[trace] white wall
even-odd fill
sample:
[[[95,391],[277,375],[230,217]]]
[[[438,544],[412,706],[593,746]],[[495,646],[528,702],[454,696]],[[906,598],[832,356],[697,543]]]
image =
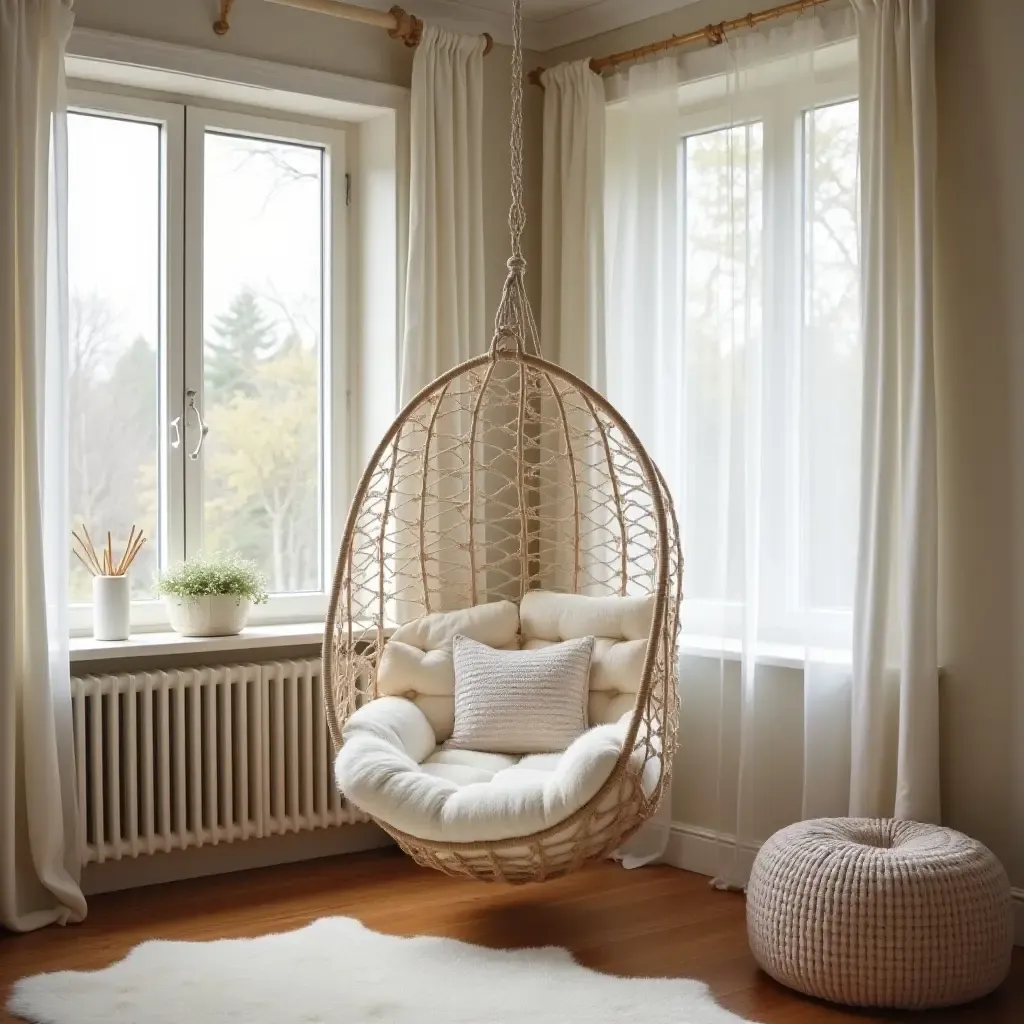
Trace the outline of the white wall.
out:
[[[945,822],[985,841],[1002,858],[1017,886],[1024,887],[1024,66],[1018,46],[1024,37],[1024,3],[1016,0],[937,0],[937,60],[939,133],[937,259],[940,450],[940,592],[942,684],[943,803]],[[684,665],[682,747],[676,769],[674,811],[677,820],[710,828],[716,815],[713,731],[717,716],[717,682],[697,660]],[[757,740],[774,753],[769,778],[761,780],[762,828],[799,813],[800,760],[785,737],[801,735],[802,693],[799,675],[779,669],[765,681],[778,702]],[[702,0],[677,11],[543,55],[545,65],[611,53],[741,15],[759,6],[749,0]]]
[[[235,54],[409,87],[414,51],[377,29],[321,15],[252,0],[234,5],[229,34],[219,38],[212,30],[219,4],[214,0],[74,0],[75,26]],[[509,48],[497,45],[485,61],[485,239],[488,309],[496,308],[507,271],[508,245],[507,212],[509,201],[508,121],[510,104]],[[530,275],[531,296],[539,307],[540,257],[540,114],[542,98],[534,89],[527,96],[526,176],[529,225],[526,240],[526,255],[533,269]],[[527,67],[533,67],[541,59],[535,54],[526,54]],[[482,353],[490,341],[490,337],[480,338],[479,349]]]

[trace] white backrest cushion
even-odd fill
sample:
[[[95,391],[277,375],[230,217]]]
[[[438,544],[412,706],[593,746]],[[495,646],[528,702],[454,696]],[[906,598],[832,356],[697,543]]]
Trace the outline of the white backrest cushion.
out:
[[[431,613],[398,627],[392,635],[393,639],[424,651],[443,650],[450,652],[453,637],[457,634],[463,635],[492,647],[503,647],[515,641],[519,630],[519,610],[512,601],[500,601],[447,612]]]
[[[618,640],[647,640],[651,631],[655,601],[653,596],[635,597],[604,596],[596,597],[536,590],[525,594],[520,607],[521,632],[523,637],[553,641],[560,641],[590,635]]]
[[[590,725],[611,723],[632,710],[643,669],[654,608],[654,597],[594,597],[533,590],[524,597],[521,608],[506,600],[455,611],[432,613],[399,627],[385,647],[378,670],[378,693],[413,700],[430,721],[439,744],[448,740],[453,733],[455,676],[451,640],[458,633],[494,648],[536,650],[564,640],[596,636],[591,662],[587,719]]]
[[[401,697],[414,701],[424,713],[434,729],[438,744],[451,737],[454,722],[454,700],[455,678],[452,651],[453,636],[460,634],[494,648],[518,649],[519,612],[516,605],[507,600],[449,612],[432,613],[400,626],[385,645],[378,669],[377,694]]]
[[[463,636],[454,637],[455,695],[455,726],[446,748],[509,754],[561,753],[587,730],[588,682],[594,640],[592,636],[546,646],[544,650],[516,651],[497,650]]]
[[[588,715],[590,725],[613,723],[633,709],[647,654],[647,643],[653,621],[654,597],[594,597],[532,590],[524,598],[520,608],[522,647],[526,650],[537,650],[574,637],[593,635],[596,639],[590,668]]]

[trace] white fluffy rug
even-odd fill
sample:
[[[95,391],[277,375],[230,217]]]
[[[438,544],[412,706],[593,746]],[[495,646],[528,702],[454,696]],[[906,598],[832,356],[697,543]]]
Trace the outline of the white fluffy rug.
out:
[[[62,972],[27,978],[16,985],[8,1007],[13,1013],[41,1024],[367,1024],[573,1024],[734,1024],[742,1019],[718,1007],[704,985],[691,980],[625,979],[601,975],[577,965],[566,950],[551,948],[517,951],[496,951],[441,938],[401,938],[374,933],[351,918],[326,918],[297,931],[254,939],[191,943],[154,941],[138,946],[124,960],[98,972]]]

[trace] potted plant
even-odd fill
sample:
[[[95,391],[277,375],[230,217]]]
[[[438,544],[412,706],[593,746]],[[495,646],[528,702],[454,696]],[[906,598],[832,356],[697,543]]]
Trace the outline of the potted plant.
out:
[[[170,622],[174,630],[184,636],[199,637],[236,635],[244,628],[252,605],[265,603],[268,599],[265,577],[256,564],[235,554],[216,553],[209,555],[196,555],[170,568],[158,576],[155,590],[164,598]]]

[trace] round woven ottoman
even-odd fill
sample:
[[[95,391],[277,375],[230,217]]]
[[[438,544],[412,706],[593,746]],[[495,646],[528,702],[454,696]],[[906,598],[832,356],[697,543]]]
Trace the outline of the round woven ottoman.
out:
[[[982,997],[1000,985],[1009,971],[1013,939],[1011,888],[1000,861],[985,846],[951,829],[910,822],[860,819],[822,819],[795,824],[778,832],[763,846],[755,861],[747,892],[747,923],[751,949],[760,966],[780,983],[811,996],[853,1006],[916,1009],[953,1005]]]

